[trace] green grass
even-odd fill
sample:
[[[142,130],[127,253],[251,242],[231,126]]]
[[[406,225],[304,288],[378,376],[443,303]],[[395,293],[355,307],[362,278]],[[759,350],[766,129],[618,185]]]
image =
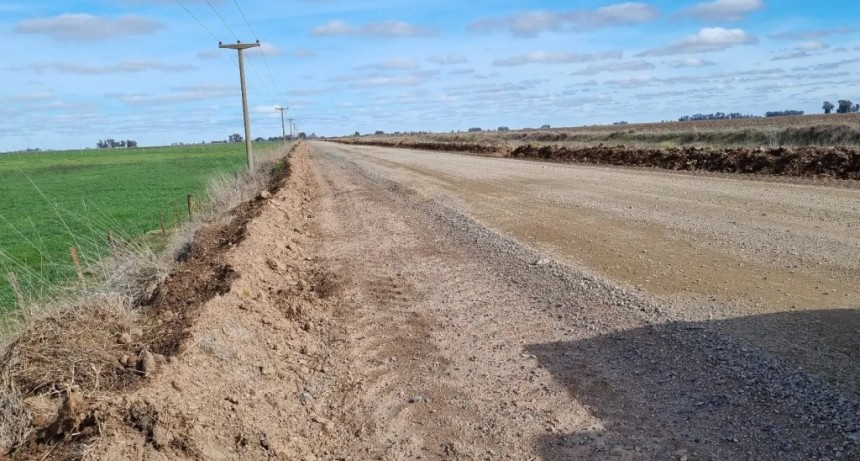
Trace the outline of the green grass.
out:
[[[52,288],[76,276],[68,247],[78,247],[82,259],[92,261],[108,255],[108,232],[116,238],[135,239],[154,230],[160,230],[159,213],[163,214],[166,226],[171,227],[177,224],[176,209],[180,210],[181,219],[186,219],[186,194],[193,193],[198,202],[205,200],[202,196],[207,180],[213,173],[237,171],[245,165],[244,144],[215,144],[175,147],[105,150],[68,151],[33,154],[0,154],[0,313],[16,305],[7,272],[14,272],[25,292],[34,297],[49,295]],[[279,143],[255,144],[258,150],[275,149]]]

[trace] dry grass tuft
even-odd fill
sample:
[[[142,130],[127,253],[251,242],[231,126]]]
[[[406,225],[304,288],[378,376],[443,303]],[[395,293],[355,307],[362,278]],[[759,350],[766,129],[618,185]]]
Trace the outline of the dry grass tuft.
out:
[[[117,296],[107,296],[101,299],[93,299],[82,305],[73,305],[59,309],[37,321],[31,321],[29,325],[6,350],[0,362],[0,369],[7,373],[20,392],[27,395],[58,394],[71,387],[78,387],[83,394],[89,394],[115,385],[120,379],[119,360],[129,346],[120,344],[118,340],[121,334],[131,332],[136,326],[136,313],[128,308],[128,303]]]
[[[23,397],[18,389],[14,384],[8,370],[4,370],[0,376],[0,447],[8,447],[17,445],[24,441],[29,435],[32,429],[30,424],[32,416],[30,410],[24,402]]]

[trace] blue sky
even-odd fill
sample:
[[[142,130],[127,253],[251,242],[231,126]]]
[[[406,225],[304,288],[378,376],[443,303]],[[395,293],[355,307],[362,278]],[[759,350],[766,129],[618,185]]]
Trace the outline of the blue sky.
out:
[[[819,112],[822,100],[860,99],[860,25],[860,1],[749,0],[608,2],[604,1],[470,1],[312,0],[277,2],[251,0],[181,0],[219,41],[261,39],[265,56],[249,55],[248,78],[254,136],[278,136],[281,122],[273,106],[285,104],[301,130],[325,136],[370,131],[451,130],[484,127],[572,126],[629,121],[657,121],[694,113],[737,112],[762,114],[766,111],[791,109]],[[136,139],[143,145],[223,139],[242,130],[235,52],[217,49],[217,41],[183,9],[177,0],[76,0],[35,2],[12,0],[0,3],[0,23],[7,56],[0,68],[0,117],[0,151],[29,148],[76,148],[93,146],[100,138]],[[238,5],[248,18],[250,29],[239,13]]]

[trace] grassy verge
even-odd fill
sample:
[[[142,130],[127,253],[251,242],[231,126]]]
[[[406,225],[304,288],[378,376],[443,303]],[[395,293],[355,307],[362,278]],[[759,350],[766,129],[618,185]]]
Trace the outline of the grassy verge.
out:
[[[162,220],[168,230],[187,219],[187,194],[193,194],[198,204],[209,201],[206,185],[214,175],[221,175],[221,181],[234,176],[245,166],[244,145],[217,144],[125,150],[94,150],[0,155],[0,312],[9,310],[18,304],[16,291],[30,302],[47,296],[78,275],[69,252],[70,247],[76,247],[83,269],[97,267],[96,262],[125,249],[130,254],[139,254],[166,243],[159,237]],[[279,143],[256,145],[258,153],[275,152]],[[14,277],[20,290],[14,288],[9,279]],[[87,272],[86,278],[97,276]]]

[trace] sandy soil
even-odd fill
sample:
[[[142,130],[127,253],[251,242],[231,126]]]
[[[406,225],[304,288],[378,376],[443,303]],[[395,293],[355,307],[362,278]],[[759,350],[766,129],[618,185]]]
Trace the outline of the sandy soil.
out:
[[[233,272],[228,288],[203,305],[176,352],[138,389],[102,402],[98,436],[82,450],[85,459],[265,460],[274,459],[628,460],[859,459],[858,343],[857,262],[848,255],[857,250],[857,191],[741,181],[321,144],[295,151],[289,183],[267,200],[243,237],[222,256]],[[775,287],[789,288],[794,310]],[[800,350],[787,347],[792,333]]]

